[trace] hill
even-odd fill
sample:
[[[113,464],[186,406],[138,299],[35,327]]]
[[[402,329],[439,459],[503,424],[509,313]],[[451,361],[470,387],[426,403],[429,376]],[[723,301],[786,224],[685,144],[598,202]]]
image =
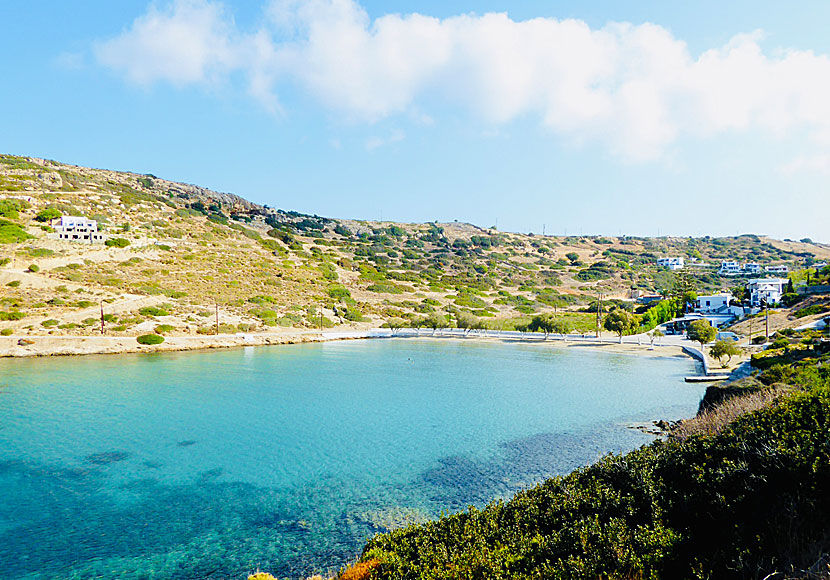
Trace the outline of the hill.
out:
[[[214,333],[217,306],[221,333],[252,332],[278,329],[360,328],[385,324],[457,324],[461,319],[494,328],[516,328],[537,313],[558,312],[577,332],[594,330],[596,298],[628,300],[633,290],[670,293],[678,276],[654,265],[658,257],[678,255],[697,262],[686,277],[698,291],[730,289],[737,280],[721,278],[711,266],[723,259],[788,265],[793,271],[830,257],[830,247],[808,241],[780,241],[754,235],[720,238],[557,237],[504,232],[462,223],[413,224],[335,219],[270,208],[234,195],[145,175],[79,167],[42,159],[1,155],[0,170],[0,331],[22,335],[87,335],[100,330],[100,310],[103,305],[106,334],[132,336],[148,332],[189,335]],[[93,218],[110,239],[107,246],[48,239],[53,229],[48,218],[63,215]]]

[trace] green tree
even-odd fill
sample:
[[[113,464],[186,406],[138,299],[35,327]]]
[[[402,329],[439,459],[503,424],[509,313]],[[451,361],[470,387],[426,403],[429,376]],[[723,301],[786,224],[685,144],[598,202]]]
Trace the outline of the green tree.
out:
[[[394,317],[387,320],[384,326],[389,327],[393,335],[401,328],[407,324],[407,321],[400,318],[394,318]]]
[[[579,255],[575,252],[569,252],[564,256],[572,263],[573,263],[579,260]]]
[[[651,344],[653,345],[655,340],[660,338],[664,336],[664,334],[660,329],[656,328],[649,333],[650,339]]]
[[[55,208],[47,208],[42,210],[36,214],[35,220],[41,222],[47,222],[51,220],[62,216],[61,212]]]
[[[551,316],[547,314],[534,316],[528,326],[528,330],[532,332],[543,332],[546,339],[549,333],[553,332],[553,320]]]
[[[445,315],[436,312],[431,314],[426,318],[425,322],[425,326],[432,329],[434,335],[438,328],[444,329],[448,327],[448,323]]]
[[[618,308],[611,311],[605,318],[602,326],[607,330],[617,333],[621,343],[623,335],[630,332],[637,327],[636,321],[636,317],[623,309]]]
[[[723,367],[727,367],[732,357],[740,354],[740,349],[735,345],[733,341],[717,340],[710,350],[710,355],[721,363]],[[728,358],[725,364],[721,361],[724,357]]]
[[[716,328],[712,327],[708,320],[704,319],[694,321],[690,324],[687,333],[688,338],[693,341],[699,342],[701,346],[714,340],[717,335]]]
[[[552,325],[551,331],[557,334],[564,335],[569,333],[571,329],[570,324],[566,319],[562,318],[557,318],[553,320]]]

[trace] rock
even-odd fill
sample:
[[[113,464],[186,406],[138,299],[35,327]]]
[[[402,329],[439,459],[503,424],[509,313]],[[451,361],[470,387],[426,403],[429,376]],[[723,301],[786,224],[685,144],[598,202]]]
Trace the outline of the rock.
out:
[[[30,339],[22,338],[18,340],[17,344],[20,346],[26,346],[33,345],[34,341]]]

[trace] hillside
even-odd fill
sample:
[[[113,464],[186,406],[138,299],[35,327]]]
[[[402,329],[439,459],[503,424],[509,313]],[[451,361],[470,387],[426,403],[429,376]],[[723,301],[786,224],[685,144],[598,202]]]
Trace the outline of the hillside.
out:
[[[456,324],[461,317],[492,328],[513,328],[537,313],[558,311],[576,331],[591,331],[596,323],[590,307],[600,292],[605,299],[628,299],[633,291],[668,292],[676,285],[677,275],[654,265],[658,257],[678,255],[698,262],[686,277],[698,291],[731,289],[738,281],[719,277],[712,267],[724,259],[788,265],[792,271],[830,257],[830,247],[808,241],[779,241],[753,235],[724,238],[557,237],[509,233],[462,223],[410,224],[333,219],[260,206],[238,196],[144,175],[78,167],[47,160],[1,155],[0,168],[0,331],[16,335],[86,335],[100,331],[100,312],[103,305],[106,334],[132,336],[156,330],[167,335],[213,334],[218,306],[221,333],[326,327],[355,328],[381,325],[394,318],[396,324]],[[51,216],[81,216],[97,220],[111,245],[92,245],[49,239]]]

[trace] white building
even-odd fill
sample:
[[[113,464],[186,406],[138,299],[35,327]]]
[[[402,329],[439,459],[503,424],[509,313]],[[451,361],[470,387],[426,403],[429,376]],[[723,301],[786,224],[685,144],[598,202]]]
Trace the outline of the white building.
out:
[[[769,273],[788,274],[788,267],[785,265],[774,265],[772,266],[766,266],[764,270]]]
[[[722,261],[720,269],[718,273],[722,276],[737,276],[742,274],[742,269],[739,263],[734,261]]]
[[[64,216],[52,221],[52,226],[55,232],[47,236],[48,238],[85,243],[103,243],[107,237],[98,231],[98,226],[97,221],[82,217],[72,216]]]
[[[818,270],[822,269],[827,266],[827,262],[825,261],[820,261],[822,262],[817,262],[813,264],[813,267]]]
[[[714,313],[725,312],[729,310],[730,303],[732,296],[727,293],[719,293],[721,294],[701,296],[696,299],[695,304],[695,312],[702,313]]]
[[[743,267],[744,273],[749,275],[760,274],[761,272],[761,266],[757,263],[746,263]]]
[[[676,270],[684,268],[685,262],[683,257],[670,257],[668,258],[661,258],[657,260],[657,265],[671,270]]]
[[[747,289],[750,293],[751,306],[757,307],[765,303],[769,305],[778,303],[785,292],[789,280],[781,278],[767,278],[763,279],[753,279],[748,282]]]

